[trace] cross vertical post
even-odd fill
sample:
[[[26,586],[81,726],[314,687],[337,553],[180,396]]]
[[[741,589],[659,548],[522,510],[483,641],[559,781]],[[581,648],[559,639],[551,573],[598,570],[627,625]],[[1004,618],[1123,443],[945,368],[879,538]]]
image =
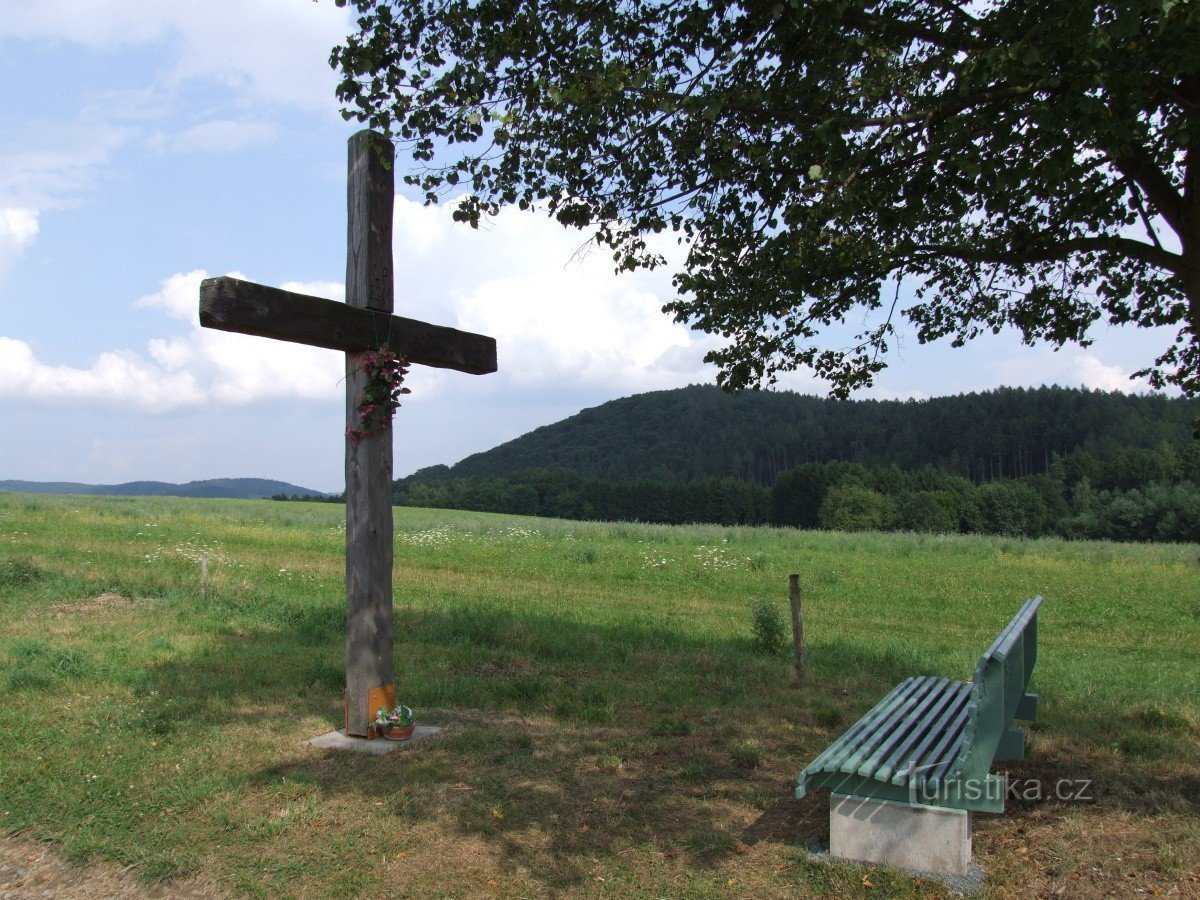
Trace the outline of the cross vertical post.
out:
[[[358,407],[368,384],[362,361],[370,351],[350,350],[345,353],[347,430],[345,456],[347,618],[346,623],[346,694],[345,726],[347,735],[365,737],[379,706],[395,706],[393,659],[393,525],[392,502],[393,443],[392,428],[378,428],[375,433],[357,440],[350,432],[358,426]],[[392,243],[394,184],[392,143],[364,130],[350,138],[348,150],[348,221],[346,305],[370,311],[381,327],[376,346],[383,346],[390,338],[390,321],[394,305]]]
[[[345,304],[226,276],[205,279],[200,286],[199,321],[203,327],[326,348],[346,353],[346,648],[347,662],[343,737],[372,737],[371,725],[379,707],[397,705],[393,666],[393,524],[392,501],[393,439],[390,427],[375,428],[372,435],[350,437],[360,424],[358,408],[369,384],[363,365],[366,355],[383,348],[416,364],[480,375],[497,371],[497,351],[495,338],[394,315],[392,232],[394,193],[394,148],[386,135],[364,130],[349,138],[348,236]]]

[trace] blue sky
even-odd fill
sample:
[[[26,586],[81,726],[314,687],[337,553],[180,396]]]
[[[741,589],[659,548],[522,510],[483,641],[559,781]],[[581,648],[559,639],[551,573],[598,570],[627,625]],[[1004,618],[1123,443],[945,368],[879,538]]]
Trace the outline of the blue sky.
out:
[[[201,4],[150,0],[0,0],[0,423],[0,478],[115,482],[145,478],[175,481],[232,476],[274,477],[323,490],[342,488],[343,385],[339,353],[199,329],[195,311],[199,279],[226,273],[340,299],[344,269],[345,141],[357,127],[340,118],[328,52],[351,28],[350,16],[327,0],[206,0]],[[483,377],[416,369],[410,379],[413,390],[396,422],[396,473],[461,458],[611,398],[714,379],[701,357],[714,341],[670,321],[659,309],[671,296],[669,271],[614,276],[602,253],[578,258],[581,237],[536,215],[507,211],[479,233],[451,223],[448,208],[424,208],[400,187],[395,220],[396,312],[498,337],[501,372]],[[924,397],[1007,385],[1063,384],[1140,391],[1126,374],[1149,362],[1168,341],[1160,334],[1101,328],[1088,349],[1023,348],[1011,334],[986,338],[963,350],[906,342],[868,397]],[[822,384],[800,372],[784,381],[792,389],[822,394]]]

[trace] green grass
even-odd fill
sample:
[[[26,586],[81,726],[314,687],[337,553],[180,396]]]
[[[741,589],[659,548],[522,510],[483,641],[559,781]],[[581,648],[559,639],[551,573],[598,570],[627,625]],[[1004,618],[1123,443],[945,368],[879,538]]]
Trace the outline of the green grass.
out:
[[[343,527],[341,507],[321,504],[0,494],[0,819],[6,831],[57,841],[68,860],[132,864],[147,882],[189,877],[238,894],[347,896],[388,891],[443,896],[928,896],[945,891],[898,875],[809,862],[802,849],[825,836],[824,798],[790,799],[797,770],[899,680],[915,673],[968,677],[976,658],[1027,596],[1043,594],[1035,688],[1043,700],[1028,762],[1011,767],[1014,778],[1094,779],[1095,804],[1019,801],[1002,817],[978,817],[975,847],[995,896],[1179,887],[1196,892],[1200,837],[1200,572],[1196,546],[1130,545],[940,536],[580,523],[405,508],[396,510],[396,662],[399,693],[424,722],[448,726],[439,741],[380,759],[327,755],[302,743],[339,722],[343,676]],[[810,678],[797,686],[787,657],[756,651],[749,603],[758,596],[786,605],[788,572],[802,575]],[[209,560],[209,590],[201,596],[198,558]]]

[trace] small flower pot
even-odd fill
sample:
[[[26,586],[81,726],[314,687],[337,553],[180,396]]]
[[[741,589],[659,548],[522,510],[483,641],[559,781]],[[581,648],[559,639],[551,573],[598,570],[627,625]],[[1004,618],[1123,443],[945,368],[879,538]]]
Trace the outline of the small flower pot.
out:
[[[385,739],[392,741],[403,741],[411,738],[416,725],[408,725],[408,726],[392,728],[382,732]]]

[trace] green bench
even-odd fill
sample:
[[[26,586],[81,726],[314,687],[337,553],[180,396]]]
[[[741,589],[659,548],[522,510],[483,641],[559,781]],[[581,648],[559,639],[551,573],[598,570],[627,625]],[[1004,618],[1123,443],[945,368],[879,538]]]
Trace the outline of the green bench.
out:
[[[971,683],[930,676],[910,677],[895,688],[800,773],[795,796],[799,798],[822,786],[831,788],[831,853],[836,856],[936,870],[920,846],[933,828],[934,843],[953,843],[950,863],[937,863],[948,871],[961,872],[970,861],[970,811],[1003,812],[1007,784],[1004,776],[989,773],[993,762],[1024,759],[1025,732],[1012,726],[1014,719],[1034,720],[1037,710],[1037,695],[1026,692],[1037,654],[1037,613],[1043,598],[1029,599],[978,661]],[[956,812],[961,816],[915,818],[921,811]],[[868,833],[872,827],[890,828],[894,834]],[[915,844],[905,848],[906,832]],[[957,832],[965,832],[965,860],[963,842]]]

